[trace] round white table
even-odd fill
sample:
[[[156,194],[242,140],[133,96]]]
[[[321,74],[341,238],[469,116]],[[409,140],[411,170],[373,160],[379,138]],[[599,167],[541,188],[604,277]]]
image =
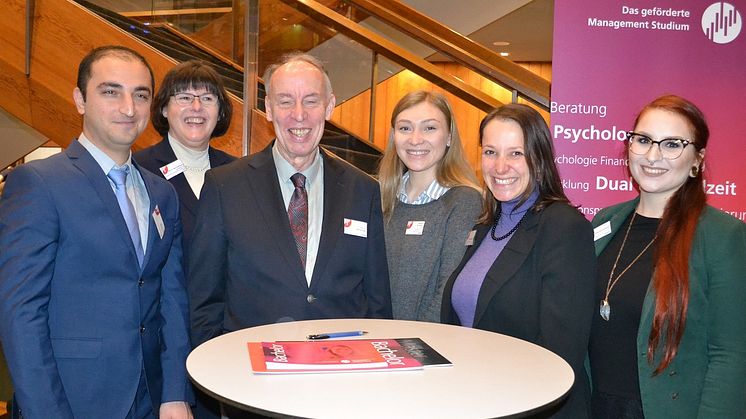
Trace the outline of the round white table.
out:
[[[195,348],[187,359],[187,371],[196,385],[223,402],[252,411],[273,416],[290,416],[310,418],[457,418],[461,419],[521,416],[556,402],[568,392],[574,381],[574,375],[570,366],[557,355],[536,345],[503,335],[464,327],[411,321],[362,319],[336,319],[280,323],[250,328],[219,336]],[[363,338],[396,338],[419,337],[452,362],[453,366],[411,371],[270,375],[256,375],[252,373],[247,346],[248,341],[304,340],[310,333],[361,330],[369,332]]]

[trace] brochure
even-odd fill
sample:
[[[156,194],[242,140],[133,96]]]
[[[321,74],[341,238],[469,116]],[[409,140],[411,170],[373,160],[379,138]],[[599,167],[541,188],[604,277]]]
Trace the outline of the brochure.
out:
[[[336,372],[387,371],[415,370],[430,367],[452,365],[449,361],[419,338],[397,338],[395,339],[374,339],[302,341],[248,342],[248,346],[252,369],[255,374],[323,373]]]

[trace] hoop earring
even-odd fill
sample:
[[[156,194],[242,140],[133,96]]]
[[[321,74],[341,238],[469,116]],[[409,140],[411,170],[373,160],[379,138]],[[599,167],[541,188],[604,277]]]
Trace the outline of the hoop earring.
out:
[[[689,176],[693,178],[695,178],[699,175],[700,171],[700,167],[697,165],[698,166],[694,166],[691,168]]]

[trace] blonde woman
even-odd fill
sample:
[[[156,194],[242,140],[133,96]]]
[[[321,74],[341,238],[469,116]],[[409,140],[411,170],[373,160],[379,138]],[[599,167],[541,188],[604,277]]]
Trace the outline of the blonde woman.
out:
[[[391,119],[391,134],[379,169],[393,312],[393,318],[437,322],[440,318],[442,295],[445,283],[465,253],[467,237],[481,211],[481,197],[474,172],[465,159],[455,120],[447,99],[441,94],[421,90],[409,93],[400,99],[394,109]]]

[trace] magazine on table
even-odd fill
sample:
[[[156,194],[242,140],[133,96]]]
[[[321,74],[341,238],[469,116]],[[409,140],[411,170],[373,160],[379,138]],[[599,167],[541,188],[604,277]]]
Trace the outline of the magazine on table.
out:
[[[396,338],[394,339],[374,339],[258,342],[247,342],[253,373],[258,374],[328,373],[333,372],[361,372],[417,370],[430,367],[451,366],[451,362],[419,338]]]

